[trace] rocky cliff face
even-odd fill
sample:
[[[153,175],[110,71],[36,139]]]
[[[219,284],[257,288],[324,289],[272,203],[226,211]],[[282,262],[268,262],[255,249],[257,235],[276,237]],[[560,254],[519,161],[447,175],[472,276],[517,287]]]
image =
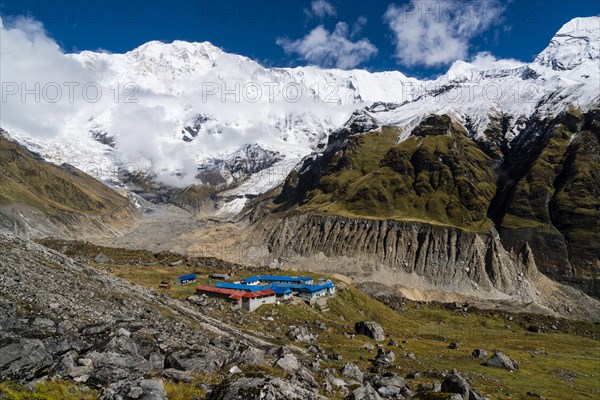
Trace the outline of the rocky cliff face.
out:
[[[274,216],[267,217],[254,226],[254,237],[257,243],[263,241],[270,257],[295,266],[304,265],[307,269],[346,275],[358,281],[372,281],[409,288],[455,293],[487,300],[507,300],[519,303],[534,303],[551,312],[564,315],[570,314],[595,318],[592,314],[600,310],[600,303],[570,287],[558,284],[548,279],[538,271],[533,252],[528,244],[517,250],[506,248],[503,244],[500,235],[493,229],[488,233],[475,233],[456,228],[437,226],[425,223],[351,218],[310,214],[293,214],[281,220]]]
[[[283,223],[258,223],[274,256],[322,254],[359,260],[365,265],[376,265],[372,271],[362,270],[358,274],[378,277],[378,268],[384,268],[395,283],[410,282],[409,286],[437,289],[487,297],[500,293],[525,301],[536,299],[535,290],[525,284],[527,277],[538,270],[556,280],[576,286],[597,297],[600,276],[600,216],[598,162],[599,113],[596,109],[584,114],[572,108],[553,119],[526,121],[521,136],[510,142],[503,133],[501,120],[490,124],[486,134],[499,140],[493,141],[470,136],[468,127],[445,115],[428,117],[405,134],[407,127],[381,127],[373,130],[373,124],[355,126],[356,117],[331,136],[327,147],[322,153],[308,158],[296,172],[290,175],[275,202],[275,215],[284,218]]]
[[[542,272],[558,280],[576,285],[596,297],[600,296],[600,189],[600,160],[598,155],[600,131],[600,114],[597,110],[582,114],[572,110],[550,121],[534,121],[530,123],[528,135],[516,139],[504,152],[504,162],[498,170],[498,182],[496,195],[489,207],[489,214],[500,232],[503,242],[508,248],[517,249],[528,243],[532,250],[537,264]]]
[[[277,257],[292,257],[296,254],[307,255],[322,253],[327,257],[343,257],[358,260],[358,277],[375,277],[380,273],[398,273],[394,283],[400,284],[410,276],[412,281],[420,281],[430,288],[459,291],[475,295],[480,294],[491,297],[515,296],[531,301],[536,295],[523,276],[536,273],[535,268],[529,270],[527,248],[517,254],[509,253],[502,245],[498,234],[477,234],[454,228],[440,227],[429,224],[386,220],[350,219],[338,216],[306,215],[292,215],[279,224],[264,224],[261,233],[266,237],[269,250]],[[337,272],[348,273],[343,264]]]

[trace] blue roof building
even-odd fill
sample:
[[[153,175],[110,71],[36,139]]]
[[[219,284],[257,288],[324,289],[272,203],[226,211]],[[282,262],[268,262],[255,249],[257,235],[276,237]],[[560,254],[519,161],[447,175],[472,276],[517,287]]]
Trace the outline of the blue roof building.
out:
[[[239,290],[249,292],[255,292],[257,291],[269,289],[269,287],[268,286],[264,286],[244,284],[228,283],[223,282],[219,282],[215,284],[215,287],[220,288],[226,289]]]
[[[295,293],[291,289],[284,287],[280,287],[272,286],[271,289],[275,292],[277,297],[282,297],[285,299],[292,297],[293,293]]]
[[[177,284],[184,284],[188,283],[193,282],[196,280],[196,275],[194,274],[190,274],[186,275],[180,276],[177,278]]]
[[[289,276],[267,275],[260,275],[258,276],[253,276],[242,279],[243,282],[247,284],[272,283],[286,283],[307,284],[309,285],[313,283],[313,278],[304,276],[295,277]]]
[[[256,285],[260,284],[260,280],[258,276],[249,276],[251,277],[243,278],[242,281],[243,283],[249,285]]]
[[[323,296],[328,294],[330,295],[335,292],[335,287],[334,283],[330,281],[331,282],[326,282],[322,284],[314,285],[303,285],[299,290],[301,297],[310,297],[308,298]]]

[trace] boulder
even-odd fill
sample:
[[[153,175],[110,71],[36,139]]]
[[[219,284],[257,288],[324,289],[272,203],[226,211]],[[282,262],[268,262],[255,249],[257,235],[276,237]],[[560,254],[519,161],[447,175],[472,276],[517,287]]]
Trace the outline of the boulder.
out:
[[[361,347],[364,349],[368,351],[370,351],[374,349],[374,346],[370,343],[366,343]]]
[[[242,373],[241,369],[237,366],[234,366],[230,368],[228,372],[233,375],[234,374],[240,374]]]
[[[232,360],[234,362],[243,365],[254,365],[259,364],[264,362],[265,351],[255,347],[247,346],[243,346],[238,349],[238,351],[233,355]]]
[[[486,351],[482,349],[475,349],[471,354],[472,358],[476,358],[483,359],[487,357],[487,355],[488,355]]]
[[[311,344],[315,342],[318,336],[309,331],[309,329],[303,326],[291,326],[287,334],[288,338],[293,341],[302,343]]]
[[[397,387],[401,389],[405,387],[406,386],[406,382],[403,377],[397,376],[384,376],[377,381],[377,385],[378,387],[385,386],[392,386]]]
[[[226,362],[228,357],[228,354],[213,348],[208,348],[204,349],[188,349],[176,351],[168,355],[165,360],[165,367],[186,371],[205,373],[210,373],[222,368]]]
[[[52,365],[52,359],[41,341],[37,339],[20,339],[19,341],[0,348],[0,379],[29,380],[33,379],[41,375],[45,369]]]
[[[213,400],[236,400],[240,399],[249,400],[271,399],[300,400],[327,400],[317,393],[315,389],[303,387],[297,382],[268,377],[266,378],[250,378],[239,375],[235,375],[235,377],[240,377],[236,380],[228,380],[219,385],[212,393],[210,397]]]
[[[299,363],[297,359],[293,354],[289,353],[287,353],[280,358],[275,362],[275,366],[280,368],[288,372],[293,372],[297,371],[299,367]]]
[[[183,382],[188,383],[192,381],[192,376],[190,373],[183,371],[178,370],[171,368],[169,368],[162,371],[162,376],[167,379],[174,382]]]
[[[365,321],[361,322],[357,322],[355,325],[355,333],[365,335],[376,341],[381,341],[385,340],[385,334],[383,328],[377,323],[373,321]]]
[[[442,383],[440,390],[444,393],[453,393],[461,395],[463,400],[488,400],[487,398],[473,390],[463,377],[458,374],[451,374],[446,377]]]
[[[376,357],[374,361],[374,365],[377,366],[381,366],[386,367],[390,366],[393,361],[395,360],[395,356],[394,352],[390,351],[386,351],[386,350],[382,348],[378,348],[378,352]]]
[[[128,399],[151,400],[167,400],[166,393],[161,380],[139,380],[137,381],[123,381],[114,383],[103,389],[97,400],[119,400]]]
[[[101,264],[105,264],[110,263],[111,259],[109,257],[102,253],[100,253],[95,257],[94,261],[97,263]]]
[[[352,363],[347,362],[341,369],[340,371],[341,375],[345,376],[359,382],[363,382],[363,374],[360,370],[358,366]]]
[[[318,384],[314,377],[307,368],[301,367],[296,372],[296,376],[299,380],[304,382],[313,387],[318,387]]]
[[[401,390],[400,388],[393,386],[382,386],[377,389],[378,393],[385,398],[396,396],[400,394]]]
[[[517,362],[511,359],[502,352],[495,352],[493,356],[487,361],[485,365],[497,368],[505,369],[511,371],[518,369],[519,367]]]
[[[367,382],[365,385],[353,390],[347,398],[347,399],[352,400],[381,400],[381,397],[377,391]]]

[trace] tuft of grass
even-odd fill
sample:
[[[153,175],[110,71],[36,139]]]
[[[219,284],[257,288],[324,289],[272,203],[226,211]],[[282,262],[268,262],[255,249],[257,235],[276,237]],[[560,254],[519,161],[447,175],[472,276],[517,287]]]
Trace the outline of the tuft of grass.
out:
[[[164,387],[167,394],[167,398],[170,400],[202,400],[206,398],[206,392],[203,388],[199,387],[195,384],[191,383],[174,382],[164,381]]]
[[[10,381],[0,382],[0,399],[5,400],[95,400],[98,396],[98,392],[89,388],[76,386],[69,382],[58,380],[37,384],[34,389],[29,389]]]

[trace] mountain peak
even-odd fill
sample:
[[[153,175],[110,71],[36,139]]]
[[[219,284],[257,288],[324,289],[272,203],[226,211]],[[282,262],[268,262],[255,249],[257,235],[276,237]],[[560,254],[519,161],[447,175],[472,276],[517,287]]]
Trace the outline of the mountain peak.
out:
[[[582,36],[587,34],[588,37],[592,37],[589,35],[594,35],[597,37],[600,33],[600,15],[596,16],[588,17],[580,17],[574,18],[568,22],[563,25],[556,35]]]
[[[535,63],[560,71],[568,70],[572,70],[581,66],[584,64],[591,74],[598,75],[598,60],[600,60],[600,16],[575,18],[564,25],[561,28],[554,36],[549,45],[536,58]]]
[[[214,56],[223,52],[222,50],[211,43],[207,41],[203,42],[189,42],[178,40],[168,43],[156,40],[154,40],[143,44],[129,52],[126,54],[137,56],[144,56],[161,58],[171,54],[202,54],[210,56]]]

